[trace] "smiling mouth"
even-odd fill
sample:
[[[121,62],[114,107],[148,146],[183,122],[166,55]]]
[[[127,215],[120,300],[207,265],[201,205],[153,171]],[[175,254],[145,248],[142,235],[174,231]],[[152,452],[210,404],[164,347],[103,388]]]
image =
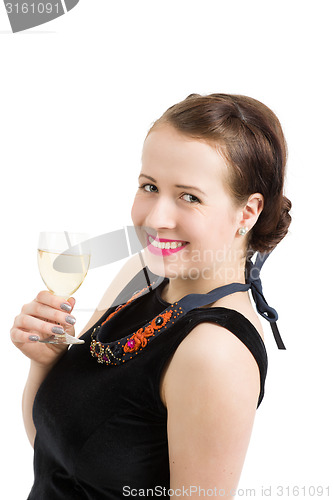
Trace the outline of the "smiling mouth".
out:
[[[180,240],[173,240],[161,238],[155,238],[149,234],[147,234],[147,238],[150,248],[152,247],[159,250],[171,250],[175,251],[179,250],[184,247],[188,244],[188,242]]]
[[[155,248],[164,249],[176,249],[186,245],[188,243],[181,241],[170,240],[166,240],[160,241],[162,240],[157,240],[150,236],[148,236],[148,240],[150,244],[152,244]]]

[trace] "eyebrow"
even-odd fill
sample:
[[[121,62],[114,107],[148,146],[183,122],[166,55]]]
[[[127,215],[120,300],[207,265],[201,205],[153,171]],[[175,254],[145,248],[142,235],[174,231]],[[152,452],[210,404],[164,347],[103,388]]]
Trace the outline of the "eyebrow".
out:
[[[206,196],[204,192],[199,188],[194,186],[182,185],[175,185],[175,187],[184,189],[195,190]],[[157,181],[155,179],[148,175],[144,174],[140,174],[139,176],[139,180],[142,177],[144,177],[150,180],[155,183],[157,183]]]

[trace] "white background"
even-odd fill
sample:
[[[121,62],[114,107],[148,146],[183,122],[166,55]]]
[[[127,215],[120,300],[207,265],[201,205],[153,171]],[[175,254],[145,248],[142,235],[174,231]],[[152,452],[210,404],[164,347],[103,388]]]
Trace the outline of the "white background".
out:
[[[239,487],[239,498],[252,496],[263,497],[262,486],[272,498],[278,498],[278,486],[284,487],[282,498],[296,497],[296,492],[285,488],[299,486],[299,498],[310,498],[311,493],[301,487],[330,486],[332,496],[332,322],[331,318],[332,168],[332,25],[330,1],[191,0],[147,1],[81,0],[73,10],[52,22],[25,32],[12,34],[4,6],[0,4],[0,43],[1,65],[0,95],[1,233],[1,316],[2,320],[1,409],[2,490],[8,499],[25,499],[33,482],[32,451],[26,438],[21,417],[21,398],[29,363],[9,341],[9,330],[23,303],[30,301],[43,286],[36,265],[37,236],[40,230],[77,230],[96,235],[130,224],[131,201],[136,189],[142,142],[149,126],[166,108],[191,93],[225,92],[246,94],[262,101],[276,112],[282,123],[289,146],[288,174],[286,192],[293,202],[293,222],[290,233],[268,260],[262,274],[266,298],[280,313],[279,327],[287,347],[286,352],[277,350],[268,325],[265,326],[269,365],[265,398],[258,411],[252,438]],[[90,272],[83,286],[76,294],[78,329],[84,325],[119,266],[115,264]]]

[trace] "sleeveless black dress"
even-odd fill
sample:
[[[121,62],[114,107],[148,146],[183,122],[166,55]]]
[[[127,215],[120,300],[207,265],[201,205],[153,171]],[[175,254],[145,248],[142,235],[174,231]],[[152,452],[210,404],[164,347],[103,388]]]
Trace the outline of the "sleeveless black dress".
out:
[[[255,327],[241,313],[225,308],[214,307],[202,309],[194,309],[183,316],[170,328],[161,334],[134,358],[118,367],[99,364],[90,354],[91,329],[83,335],[85,345],[73,345],[50,372],[40,387],[34,402],[33,417],[37,432],[35,441],[34,464],[35,480],[28,500],[116,500],[127,497],[131,488],[149,490],[151,497],[167,496],[169,485],[169,467],[167,429],[167,411],[160,398],[160,378],[165,365],[182,341],[197,324],[204,322],[211,322],[221,325],[239,338],[251,352],[259,366],[261,385],[258,407],[262,400],[267,369],[267,358],[265,346]],[[110,324],[108,333],[110,341],[122,338],[134,331],[165,309],[169,305],[161,298],[160,293],[167,280],[163,280],[156,288],[131,303],[123,314],[115,315]],[[127,301],[131,295],[146,284],[142,270],[127,286],[116,300],[116,304]],[[95,325],[102,323],[116,307],[112,306]]]

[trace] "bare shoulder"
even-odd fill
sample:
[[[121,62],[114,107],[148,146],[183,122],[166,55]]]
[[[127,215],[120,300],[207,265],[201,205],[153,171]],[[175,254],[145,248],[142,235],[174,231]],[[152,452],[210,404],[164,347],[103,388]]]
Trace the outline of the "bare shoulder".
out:
[[[81,336],[97,322],[107,310],[114,301],[119,294],[131,280],[142,268],[142,264],[138,254],[136,254],[126,261],[124,265],[112,281],[110,285],[102,297],[96,309],[87,324],[82,331],[79,336]]]
[[[223,307],[231,309],[236,311],[243,315],[247,319],[248,319],[257,330],[262,338],[264,340],[264,333],[261,322],[258,315],[254,309],[250,300],[249,293],[239,292],[227,296],[220,299],[213,304],[214,307]]]
[[[252,430],[260,389],[260,378],[258,366],[252,355],[240,340],[228,330],[216,324],[201,323],[191,331],[178,347],[165,372],[161,394],[168,411],[168,433],[171,487],[175,488],[184,485],[199,484],[204,488],[214,486],[230,490],[236,487],[240,476]]]
[[[231,392],[236,390],[245,397],[250,396],[254,402],[258,399],[260,388],[260,376],[258,366],[252,354],[244,344],[233,333],[217,324],[203,322],[197,325],[181,343],[174,354],[166,370],[163,381],[163,392],[166,403],[170,395],[169,389],[179,382],[180,378],[191,376],[207,384],[212,384],[218,381],[219,386],[226,394],[230,392],[230,397],[235,393]]]

